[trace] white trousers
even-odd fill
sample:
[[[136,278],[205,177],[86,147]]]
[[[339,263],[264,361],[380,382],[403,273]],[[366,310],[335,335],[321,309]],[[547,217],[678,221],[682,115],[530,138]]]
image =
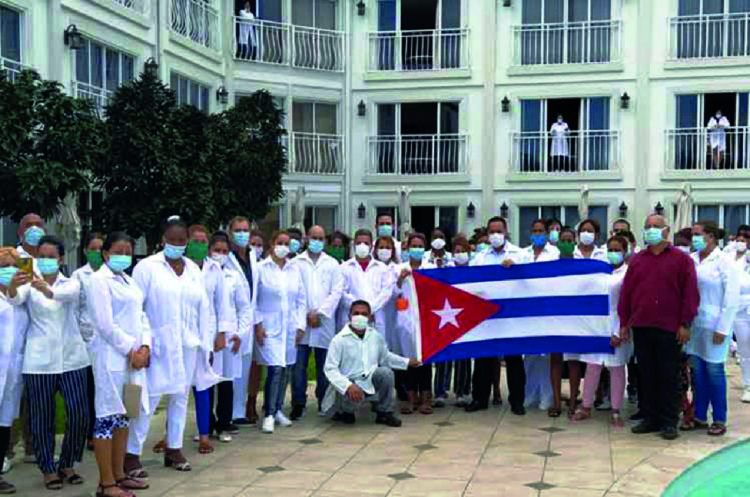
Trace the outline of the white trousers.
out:
[[[245,418],[246,414],[246,405],[248,390],[250,372],[253,358],[253,354],[246,354],[242,356],[242,374],[241,378],[235,378],[233,381],[233,419]]]
[[[168,399],[166,422],[167,426],[166,445],[168,449],[181,449],[183,444],[183,438],[186,422],[188,399],[188,392],[177,394],[170,394],[166,395]],[[131,421],[128,442],[128,453],[139,455],[142,453],[143,446],[148,435],[152,413],[160,403],[161,395],[153,395],[149,397],[149,406],[152,412],[151,414],[142,414],[137,418]]]
[[[737,318],[734,323],[734,330],[737,341],[737,350],[741,358],[742,382],[744,387],[750,387],[750,316],[745,309],[742,309],[743,314]]]

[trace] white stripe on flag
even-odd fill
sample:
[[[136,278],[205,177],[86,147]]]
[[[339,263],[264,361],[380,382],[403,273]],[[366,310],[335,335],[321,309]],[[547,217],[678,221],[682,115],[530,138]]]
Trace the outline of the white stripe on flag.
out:
[[[542,337],[547,336],[610,337],[610,316],[550,316],[548,317],[529,317],[485,320],[453,343],[458,343],[509,338]]]
[[[607,274],[593,274],[528,279],[456,284],[455,288],[477,295],[486,300],[539,297],[608,295]]]

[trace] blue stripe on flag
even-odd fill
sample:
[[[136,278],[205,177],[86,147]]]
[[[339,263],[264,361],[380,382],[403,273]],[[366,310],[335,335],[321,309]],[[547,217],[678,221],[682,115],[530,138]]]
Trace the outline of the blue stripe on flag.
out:
[[[562,259],[560,260],[527,264],[516,264],[506,268],[498,265],[459,267],[419,270],[423,275],[444,283],[452,285],[471,283],[489,282],[569,276],[595,274],[609,274],[613,271],[611,265],[605,262],[591,259]]]
[[[609,316],[609,295],[585,295],[583,296],[560,296],[534,297],[510,299],[498,299],[490,301],[500,307],[499,311],[487,319],[496,319],[553,316]]]
[[[582,353],[614,353],[610,345],[610,337],[545,336],[541,337],[510,338],[457,343],[452,344],[425,361],[426,364],[472,358],[491,357],[526,354],[531,355],[557,352]]]

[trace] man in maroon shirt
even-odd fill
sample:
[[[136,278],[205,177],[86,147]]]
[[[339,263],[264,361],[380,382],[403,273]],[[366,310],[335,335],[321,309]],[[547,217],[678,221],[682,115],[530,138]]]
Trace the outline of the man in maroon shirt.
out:
[[[644,398],[645,417],[643,422],[632,429],[633,433],[640,434],[660,431],[663,438],[670,440],[677,437],[679,386],[678,372],[681,346],[691,338],[689,328],[698,311],[699,297],[695,267],[691,258],[669,244],[669,228],[664,217],[652,214],[646,220],[644,228],[644,240],[649,248],[633,256],[624,280],[618,307],[621,324],[621,337],[628,339],[632,328],[636,356],[644,386],[639,392]]]

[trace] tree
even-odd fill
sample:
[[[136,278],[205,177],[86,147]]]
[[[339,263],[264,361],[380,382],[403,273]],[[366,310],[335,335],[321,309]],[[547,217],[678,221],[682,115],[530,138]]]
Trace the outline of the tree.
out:
[[[13,83],[5,78],[5,71],[0,71],[0,216],[9,216],[17,222],[27,212],[35,212],[46,218],[52,218],[66,196],[87,192],[92,185],[91,174],[94,165],[102,159],[102,124],[91,101],[72,97],[65,94],[59,82],[42,80],[34,70],[24,70]]]

